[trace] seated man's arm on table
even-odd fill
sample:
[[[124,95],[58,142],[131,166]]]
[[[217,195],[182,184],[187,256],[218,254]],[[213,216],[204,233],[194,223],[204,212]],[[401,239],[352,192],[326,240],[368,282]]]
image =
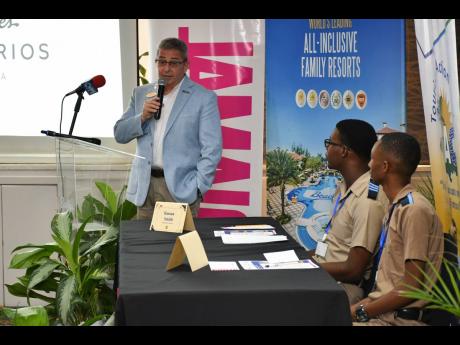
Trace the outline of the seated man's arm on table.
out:
[[[334,262],[318,263],[324,269],[332,276],[337,280],[342,282],[349,283],[357,283],[361,280],[372,255],[368,250],[362,247],[357,246],[352,248],[351,247],[348,257],[346,261],[342,262]]]

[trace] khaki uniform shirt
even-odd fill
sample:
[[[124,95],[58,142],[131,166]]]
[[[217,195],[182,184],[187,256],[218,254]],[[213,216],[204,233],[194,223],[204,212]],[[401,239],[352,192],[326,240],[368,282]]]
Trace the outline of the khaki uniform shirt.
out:
[[[347,197],[342,208],[338,210],[332,220],[330,229],[325,242],[328,246],[325,258],[315,255],[314,259],[320,263],[329,262],[343,262],[347,260],[351,248],[356,247],[362,247],[371,253],[376,254],[378,250],[378,241],[382,225],[382,221],[388,205],[388,199],[380,187],[376,201],[368,197],[368,191],[370,179],[370,172],[366,172],[356,180],[348,190],[345,190],[345,183],[340,183],[332,204],[335,204],[340,191],[341,200]],[[370,260],[364,276],[366,279],[370,276],[373,260]]]
[[[413,203],[405,205],[400,204],[395,207],[389,224],[389,228],[386,240],[379,264],[376,280],[376,287],[374,291],[369,294],[369,298],[374,299],[379,298],[393,290],[402,280],[405,272],[405,261],[410,259],[419,260],[424,262],[431,261],[439,272],[444,249],[444,237],[440,220],[431,204],[408,183],[396,196],[393,204],[396,203],[410,192],[412,193]],[[421,308],[428,303],[424,301],[418,300],[406,306],[406,308],[415,307]],[[425,272],[429,275],[431,279],[435,280],[435,274],[429,267],[425,267]],[[386,221],[388,217],[388,213],[384,220]]]

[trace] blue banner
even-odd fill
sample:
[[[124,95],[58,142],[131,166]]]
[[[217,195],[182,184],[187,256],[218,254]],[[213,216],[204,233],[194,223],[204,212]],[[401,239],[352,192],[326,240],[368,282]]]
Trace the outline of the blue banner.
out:
[[[386,125],[400,131],[406,121],[405,84],[405,39],[404,20],[324,19],[281,20],[266,20],[266,104],[267,124],[266,143],[267,152],[268,212],[282,222],[287,230],[309,249],[314,248],[330,212],[330,203],[339,175],[326,169],[324,139],[329,138],[338,121],[348,118],[362,119],[370,123],[377,131]],[[274,156],[286,154],[296,162],[297,174],[291,178],[276,179]],[[312,220],[316,218],[307,239],[302,237]],[[287,205],[280,205],[283,199]],[[282,192],[279,198],[274,197]]]

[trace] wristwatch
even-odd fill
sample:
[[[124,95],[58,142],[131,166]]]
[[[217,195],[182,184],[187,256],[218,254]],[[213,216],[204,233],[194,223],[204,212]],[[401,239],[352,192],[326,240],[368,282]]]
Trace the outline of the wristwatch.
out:
[[[370,318],[365,310],[364,305],[360,305],[356,311],[355,313],[356,319],[359,322],[368,322]]]

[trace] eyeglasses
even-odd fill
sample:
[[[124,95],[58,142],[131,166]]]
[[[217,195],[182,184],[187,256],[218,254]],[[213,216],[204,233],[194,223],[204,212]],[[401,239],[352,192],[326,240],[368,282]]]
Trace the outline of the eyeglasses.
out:
[[[332,139],[328,139],[330,138],[324,140],[324,144],[326,149],[331,145],[338,146],[345,146],[344,144],[336,143],[331,140]]]
[[[161,67],[166,67],[164,66],[168,65],[172,68],[175,68],[184,63],[184,61],[180,61],[174,60],[169,61],[162,59],[156,59],[155,62],[156,63]]]

